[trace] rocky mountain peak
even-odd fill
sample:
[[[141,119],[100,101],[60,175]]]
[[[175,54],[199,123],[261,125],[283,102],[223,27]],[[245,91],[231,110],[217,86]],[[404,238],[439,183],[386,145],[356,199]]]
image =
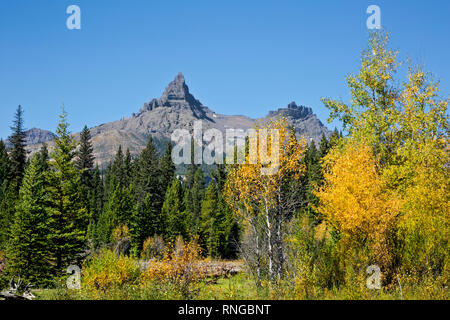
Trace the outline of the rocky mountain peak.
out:
[[[297,108],[297,103],[296,105],[295,101],[291,101],[293,102],[289,103],[287,108],[289,109],[293,109]]]
[[[185,82],[185,78],[181,72],[177,74],[177,75],[173,81],[169,83],[163,94],[160,99],[161,100],[166,102],[169,101],[186,101],[189,97],[190,96],[189,89]]]
[[[138,116],[145,112],[153,110],[160,107],[170,107],[187,108],[191,109],[195,116],[199,118],[204,117],[204,106],[189,92],[189,88],[186,84],[184,76],[180,71],[175,78],[166,88],[160,98],[151,100],[150,103],[145,103],[140,111],[137,116]]]
[[[26,131],[25,132],[25,137],[26,135],[25,141],[26,145],[32,145],[44,143],[51,142],[56,138],[56,135],[50,131],[37,128],[33,128]],[[8,148],[11,148],[12,146],[9,140],[9,139],[5,141],[5,143]]]
[[[308,117],[313,115],[313,112],[311,108],[303,106],[299,106],[294,102],[290,102],[286,108],[280,108],[276,111],[270,111],[268,115],[268,117],[272,117],[279,116],[289,117],[295,119],[303,119],[308,118]]]

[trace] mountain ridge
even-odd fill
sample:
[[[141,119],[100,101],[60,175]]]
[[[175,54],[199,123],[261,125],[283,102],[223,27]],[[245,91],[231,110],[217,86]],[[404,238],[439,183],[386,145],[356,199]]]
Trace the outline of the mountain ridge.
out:
[[[298,136],[304,136],[309,140],[319,141],[323,133],[328,137],[331,133],[327,127],[319,120],[310,107],[299,106],[294,102],[289,103],[287,107],[270,112],[263,118],[253,119],[244,115],[225,115],[217,113],[208,107],[204,105],[191,94],[182,73],[178,73],[175,78],[166,88],[160,98],[144,103],[140,110],[129,117],[99,125],[91,128],[91,132],[94,149],[94,154],[100,167],[106,165],[113,157],[120,145],[125,149],[129,148],[132,155],[137,155],[145,146],[149,136],[152,135],[159,150],[163,150],[175,129],[186,129],[191,133],[195,121],[202,121],[203,131],[212,128],[218,129],[222,132],[229,128],[242,129],[246,130],[254,126],[257,121],[266,121],[271,118],[279,116],[287,117],[295,129]],[[35,143],[28,147],[32,153],[36,151],[41,144]]]

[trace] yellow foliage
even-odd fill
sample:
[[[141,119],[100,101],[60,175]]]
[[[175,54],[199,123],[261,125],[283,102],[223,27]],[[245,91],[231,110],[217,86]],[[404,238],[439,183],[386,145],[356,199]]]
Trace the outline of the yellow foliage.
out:
[[[108,290],[121,288],[125,285],[129,285],[137,283],[140,271],[138,263],[133,258],[124,256],[122,255],[118,256],[113,252],[109,250],[105,250],[99,255],[88,261],[82,269],[82,288],[96,299],[101,298]]]
[[[326,166],[324,174],[325,184],[315,193],[321,202],[317,210],[323,214],[330,225],[341,233],[345,241],[354,241],[363,245],[368,240],[379,264],[384,265],[389,263],[390,255],[387,242],[388,233],[394,224],[396,216],[400,211],[402,202],[394,194],[385,189],[383,181],[377,171],[377,164],[371,148],[365,144],[349,143],[342,149],[337,149],[331,152],[326,158]]]
[[[276,203],[280,192],[280,188],[284,179],[288,176],[294,179],[298,179],[305,169],[301,162],[304,152],[306,143],[304,140],[298,142],[293,131],[289,127],[288,120],[284,118],[280,118],[271,121],[265,125],[257,125],[255,129],[257,136],[261,137],[260,134],[267,130],[277,133],[279,148],[276,148],[273,142],[273,136],[269,135],[267,144],[269,152],[267,158],[271,158],[274,152],[278,155],[278,167],[269,174],[264,174],[264,170],[270,167],[265,158],[258,150],[262,142],[258,138],[257,150],[249,150],[246,156],[246,163],[232,168],[228,176],[225,191],[225,196],[234,209],[239,213],[243,205],[249,213],[257,215],[262,205],[266,211],[273,207]]]
[[[129,230],[128,226],[124,225],[120,225],[113,230],[113,238],[114,242],[116,242],[124,239],[129,237]]]
[[[149,261],[149,265],[142,275],[140,281],[142,286],[150,285],[155,282],[172,285],[179,290],[185,299],[190,299],[196,293],[198,284],[207,274],[204,264],[201,263],[201,251],[200,247],[196,241],[193,241],[188,244],[178,248],[171,252],[166,252],[162,260],[153,260]]]
[[[163,258],[165,250],[165,245],[164,241],[162,237],[158,235],[153,236],[155,237],[150,237],[145,240],[143,244],[143,248],[141,254],[141,258],[144,259],[149,259],[154,258],[159,259]]]

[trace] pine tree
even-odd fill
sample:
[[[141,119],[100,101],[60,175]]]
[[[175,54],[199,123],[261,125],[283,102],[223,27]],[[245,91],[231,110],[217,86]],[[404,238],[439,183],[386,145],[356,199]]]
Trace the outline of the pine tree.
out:
[[[161,190],[165,196],[167,190],[170,186],[172,182],[175,172],[175,166],[172,160],[172,144],[169,142],[166,149],[164,154],[160,160],[159,164],[160,178],[160,182]]]
[[[103,192],[104,194],[103,186],[103,182],[98,165],[94,170],[92,180],[92,186],[89,192],[90,207],[92,216],[91,218],[96,223],[103,209]]]
[[[10,199],[15,200],[14,194],[14,190],[11,190],[10,185],[10,177],[11,179],[10,170],[11,165],[9,157],[7,152],[6,147],[2,140],[0,140],[0,250],[5,249],[6,244],[8,237],[8,233],[10,222],[13,219],[9,218],[14,215],[13,214],[11,209],[11,205],[14,206],[14,201],[10,201]]]
[[[160,177],[158,153],[151,137],[150,135],[146,148],[142,152],[136,164],[136,191],[138,203],[142,203],[149,194],[154,204],[154,208],[158,211],[161,209],[163,198],[160,185]]]
[[[340,139],[343,138],[343,134],[336,129],[338,128],[335,128],[331,135],[329,139],[329,148],[332,148],[337,145]]]
[[[82,192],[82,185],[80,175],[73,162],[75,155],[76,143],[68,130],[67,115],[63,107],[62,114],[60,117],[60,122],[57,128],[57,136],[55,139],[55,147],[50,164],[51,169],[48,174],[49,185],[47,190],[50,200],[51,231],[52,241],[54,245],[54,249],[57,273],[63,270],[61,269],[70,264],[78,259],[83,251],[86,243],[86,233],[89,221],[89,215],[87,210],[84,206]]]
[[[8,273],[12,275],[20,275],[24,281],[28,281],[36,285],[43,285],[48,284],[50,272],[50,266],[52,250],[50,238],[50,217],[47,208],[48,199],[45,189],[45,180],[40,161],[39,155],[35,155],[32,159],[26,171],[20,192],[19,201],[16,207],[16,211],[11,231],[11,237],[9,242],[7,251],[8,267]]]
[[[124,180],[123,182],[125,186],[127,186],[132,182],[133,170],[133,165],[131,156],[129,148],[127,148],[123,164],[123,174]]]
[[[134,255],[139,255],[142,249],[143,242],[150,236],[163,233],[164,227],[164,222],[161,216],[161,210],[163,202],[165,190],[161,186],[161,178],[159,164],[158,153],[150,135],[146,148],[141,153],[139,158],[135,161],[134,168],[134,180],[136,184],[136,195],[137,205],[132,220],[132,226],[130,230],[132,245],[132,251]]]
[[[121,225],[129,225],[130,223],[133,212],[135,201],[135,194],[134,187],[132,184],[127,188],[122,188],[118,185],[111,198],[108,204],[107,210],[110,211],[111,215],[113,219],[113,223],[114,227]]]
[[[144,241],[149,237],[153,236],[157,233],[158,225],[160,225],[160,222],[158,218],[160,216],[160,212],[156,211],[151,196],[148,194],[142,203],[138,203],[135,211],[132,218],[130,231],[131,237],[131,251],[134,256],[138,257],[141,253]]]
[[[171,184],[166,193],[161,213],[163,218],[166,222],[166,231],[163,235],[167,241],[174,243],[177,237],[181,236],[185,239],[187,239],[187,220],[185,214],[183,200],[183,191],[181,183],[179,179],[173,178]]]
[[[200,224],[201,208],[201,204],[203,200],[205,188],[205,180],[202,169],[199,167],[196,172],[193,179],[192,186],[191,188],[187,184],[185,188],[185,193],[184,200],[186,213],[188,217],[188,230],[190,235],[193,236],[198,235]]]
[[[195,160],[194,147],[195,142],[194,139],[191,139],[191,160],[189,165],[188,166],[185,179],[185,185],[187,188],[191,188],[193,186],[195,174],[199,168],[199,165],[195,164]]]
[[[319,157],[322,158],[329,152],[330,147],[331,147],[328,139],[326,138],[325,134],[322,134],[321,140],[319,146],[319,151],[318,149],[319,155]]]
[[[220,221],[220,229],[218,241],[219,244],[217,250],[218,254],[221,258],[232,259],[236,258],[238,254],[238,248],[236,244],[239,243],[241,236],[241,228],[239,222],[233,213],[232,209],[226,201],[223,193],[226,182],[227,172],[225,165],[217,165],[216,170],[211,174],[216,183],[217,195],[217,220]]]
[[[10,178],[10,162],[7,150],[3,140],[0,140],[0,202],[3,194],[3,186],[9,182]]]
[[[10,227],[13,220],[15,206],[18,200],[18,196],[22,181],[26,165],[26,152],[25,147],[26,135],[24,129],[23,110],[21,106],[19,105],[16,111],[13,126],[11,126],[12,133],[8,140],[12,146],[12,148],[9,152],[9,161],[5,163],[8,169],[8,179],[3,181],[0,199],[0,249],[5,247],[9,232]]]
[[[112,234],[114,227],[112,212],[105,208],[100,215],[96,224],[95,225],[92,221],[89,226],[89,236],[92,240],[94,247],[105,245],[110,243],[112,238]]]
[[[14,215],[14,209],[18,200],[18,196],[22,181],[26,164],[26,156],[25,143],[26,135],[24,129],[23,110],[21,106],[19,105],[16,112],[14,121],[11,127],[12,133],[8,140],[12,144],[12,148],[9,153],[8,169],[9,167],[8,180],[3,181],[0,208],[0,249],[5,247],[11,225]]]
[[[205,194],[205,198],[202,202],[201,213],[201,226],[200,230],[201,238],[200,236],[201,244],[209,257],[218,257],[219,253],[218,252],[221,240],[221,236],[220,233],[223,233],[223,225],[224,221],[223,217],[219,217],[217,192],[216,187],[214,182],[211,182],[208,187]]]
[[[317,149],[314,140],[308,147],[305,154],[303,161],[306,167],[306,171],[303,179],[302,180],[302,189],[304,193],[304,207],[307,213],[313,216],[317,216],[317,213],[313,210],[313,206],[316,206],[318,203],[317,197],[315,196],[314,192],[320,184],[322,180],[322,173],[320,161],[320,153]]]
[[[126,177],[125,172],[124,157],[122,149],[120,145],[113,161],[109,166],[106,173],[105,182],[105,201],[107,202],[117,186],[123,188],[128,186]]]
[[[96,248],[99,243],[99,239],[97,227],[98,222],[103,211],[103,199],[104,195],[103,182],[98,165],[93,174],[92,183],[92,187],[89,191],[89,196],[91,215],[88,230],[88,237],[92,246]]]
[[[15,117],[13,124],[11,128],[12,134],[9,138],[10,143],[12,144],[12,148],[10,152],[11,170],[11,179],[15,189],[17,193],[20,188],[25,169],[26,163],[26,153],[25,146],[26,134],[24,130],[23,110],[21,106],[19,105],[16,112]]]
[[[86,190],[86,194],[89,188],[91,188],[91,183],[93,172],[94,166],[94,162],[95,158],[93,154],[93,148],[91,140],[91,135],[90,131],[86,125],[82,131],[80,135],[79,150],[76,157],[75,161],[75,165],[77,169],[81,172],[81,179],[82,183]]]
[[[127,188],[123,188],[118,184],[102,214],[100,216],[97,224],[98,232],[97,241],[104,243],[110,243],[112,240],[112,233],[115,228],[119,226],[126,226],[130,227],[132,223],[132,218],[135,206],[135,194],[134,187],[131,183]]]
[[[38,159],[38,163],[40,170],[42,170],[44,172],[49,170],[49,161],[50,159],[48,149],[46,144],[44,143],[41,148],[39,152],[36,155]]]

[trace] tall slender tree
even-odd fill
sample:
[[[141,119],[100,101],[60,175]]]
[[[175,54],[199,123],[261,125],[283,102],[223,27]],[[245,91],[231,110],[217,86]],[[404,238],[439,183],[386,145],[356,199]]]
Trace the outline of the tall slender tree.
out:
[[[7,150],[3,140],[0,140],[0,192],[0,202],[3,194],[3,189],[2,187],[9,181],[10,177],[10,167],[11,167],[9,158]]]
[[[199,235],[200,227],[201,205],[204,197],[205,187],[205,180],[203,172],[199,166],[194,176],[193,182],[190,188],[187,184],[185,187],[185,194],[184,199],[186,214],[188,217],[188,229],[191,236]]]
[[[181,182],[178,178],[173,178],[170,186],[167,191],[165,196],[165,200],[161,212],[162,216],[166,222],[166,229],[164,234],[164,238],[168,241],[174,243],[177,237],[181,236],[185,239],[187,239],[187,220],[185,214],[183,199],[183,191]]]
[[[223,213],[218,210],[218,204],[217,191],[215,183],[211,182],[208,187],[205,194],[205,198],[202,203],[201,212],[200,234],[201,243],[207,255],[215,258],[219,256],[219,248],[222,238],[224,220],[220,213]]]
[[[19,191],[24,173],[26,164],[26,152],[25,148],[26,144],[26,134],[24,129],[23,108],[19,105],[16,111],[15,116],[13,123],[13,126],[11,126],[12,134],[9,138],[10,143],[12,144],[12,148],[10,152],[11,170],[11,177],[14,188],[18,193]]]
[[[11,231],[11,237],[7,248],[8,272],[12,275],[20,275],[23,279],[31,282],[35,285],[44,285],[49,283],[49,279],[52,256],[50,218],[47,206],[48,199],[45,189],[45,180],[40,161],[39,155],[35,155],[32,159],[26,171],[20,192],[19,201],[16,207],[16,211]]]
[[[10,169],[10,161],[6,147],[2,140],[0,140],[0,250],[5,248],[8,237],[8,231],[12,215],[10,207],[11,201],[7,198],[11,198],[13,196],[14,192],[10,190],[10,176],[11,178]]]
[[[56,133],[55,144],[55,148],[50,163],[51,169],[48,174],[49,185],[47,191],[49,198],[49,210],[51,218],[51,235],[54,248],[55,259],[57,272],[61,272],[62,268],[78,260],[85,247],[87,230],[89,219],[88,211],[85,207],[83,202],[81,177],[73,162],[76,152],[76,143],[69,131],[69,125],[67,121],[67,114],[63,107]]]
[[[137,204],[137,208],[134,212],[131,223],[131,227],[130,231],[131,237],[131,250],[133,255],[139,256],[142,250],[143,244],[145,240],[149,237],[154,235],[158,233],[158,230],[161,226],[162,221],[159,220],[160,212],[156,211],[152,198],[148,193],[143,202]]]
[[[151,197],[154,209],[158,213],[161,209],[164,195],[162,193],[160,183],[160,175],[158,153],[150,135],[146,148],[142,152],[136,164],[135,178],[137,201],[142,204],[148,195]]]
[[[165,195],[167,190],[170,186],[172,182],[175,172],[175,165],[172,160],[172,145],[169,141],[168,143],[165,152],[161,158],[159,162],[160,180],[160,184],[162,193]]]
[[[95,158],[93,154],[94,149],[93,148],[91,138],[91,133],[87,126],[84,127],[80,135],[79,150],[76,157],[75,161],[75,165],[77,169],[81,171],[81,179],[83,184],[86,189],[89,189],[91,186],[92,174],[93,176],[94,162]]]
[[[38,159],[38,163],[40,170],[44,172],[49,170],[49,162],[50,158],[48,148],[46,144],[44,143],[41,148],[39,152],[36,155]]]

